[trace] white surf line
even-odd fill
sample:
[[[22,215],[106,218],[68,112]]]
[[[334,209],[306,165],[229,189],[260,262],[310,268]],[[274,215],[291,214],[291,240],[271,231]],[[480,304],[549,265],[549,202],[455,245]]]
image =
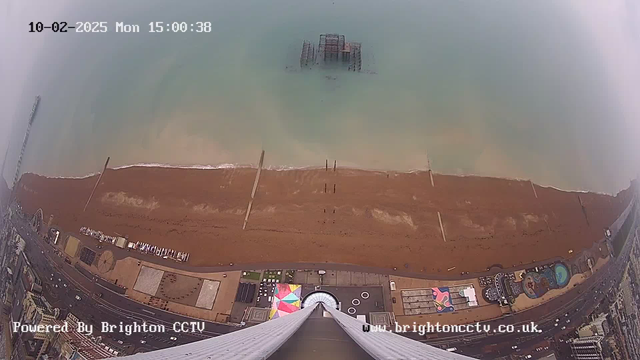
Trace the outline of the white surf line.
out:
[[[180,165],[161,163],[136,163],[110,168],[113,170],[118,170],[138,167],[147,168],[206,170],[237,169],[250,169],[254,168],[252,164],[230,163],[224,163],[217,165]],[[360,167],[354,165],[343,167],[343,169],[385,174],[391,171],[398,173],[407,174],[425,172],[424,168],[413,168],[406,170],[381,169],[372,167]],[[468,173],[462,174],[448,174],[438,173],[441,175],[459,177],[477,177],[517,181],[528,181],[528,179],[504,176]],[[318,166],[304,166],[282,165],[271,165],[264,167],[266,170],[275,171],[308,170],[322,169]],[[564,192],[589,193],[603,195],[613,196],[616,194],[592,190],[572,189],[565,189],[556,187],[549,185],[537,184],[543,188],[549,188]],[[98,175],[100,173],[91,173],[81,176],[59,176],[30,173],[49,179],[83,179]],[[427,171],[433,172],[430,167]]]
[[[444,242],[446,242],[446,238],[444,230],[442,221],[440,212],[437,212],[439,223],[442,235]]]

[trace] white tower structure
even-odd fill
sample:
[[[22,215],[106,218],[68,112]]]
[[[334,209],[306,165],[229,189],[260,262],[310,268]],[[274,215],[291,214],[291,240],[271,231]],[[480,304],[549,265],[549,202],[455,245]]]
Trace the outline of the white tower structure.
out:
[[[469,357],[439,349],[390,332],[363,332],[363,322],[322,303],[316,303],[291,314],[240,330],[213,338],[175,347],[127,356],[126,359],[145,360],[157,360],[190,359],[194,360],[217,359],[300,359],[312,354],[314,358],[339,359],[428,359],[432,360],[471,359]],[[308,335],[316,328],[323,328],[322,338]],[[344,337],[334,342],[334,335]]]

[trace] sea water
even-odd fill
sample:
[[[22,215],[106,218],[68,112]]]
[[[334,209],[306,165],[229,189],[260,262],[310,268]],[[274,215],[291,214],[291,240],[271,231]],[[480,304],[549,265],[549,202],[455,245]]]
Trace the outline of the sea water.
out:
[[[9,156],[15,165],[33,96],[42,95],[22,170],[53,176],[81,176],[99,171],[108,155],[113,166],[147,163],[183,165],[257,164],[262,148],[266,151],[265,166],[324,166],[325,159],[337,160],[339,166],[399,170],[426,169],[429,162],[436,172],[529,178],[546,185],[613,192],[629,184],[619,158],[628,151],[624,139],[628,138],[600,58],[583,24],[566,4],[557,2],[347,1],[146,1],[115,1],[103,4],[78,2],[59,15],[71,25],[78,21],[106,21],[108,33],[46,34],[29,80],[25,83]],[[337,33],[362,44],[364,73],[318,69],[298,71],[302,40],[317,44],[320,33]],[[149,33],[149,22],[211,23],[211,33]],[[115,22],[140,25],[141,33],[115,33]],[[10,165],[4,176],[12,178]]]

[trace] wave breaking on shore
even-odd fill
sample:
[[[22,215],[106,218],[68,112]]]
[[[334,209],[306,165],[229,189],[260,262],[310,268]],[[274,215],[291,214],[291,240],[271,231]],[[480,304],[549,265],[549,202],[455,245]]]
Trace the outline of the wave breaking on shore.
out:
[[[256,164],[224,163],[216,165],[203,165],[199,164],[189,165],[178,165],[162,163],[137,163],[108,168],[112,170],[118,170],[138,167],[143,168],[189,169],[192,170],[209,170],[232,169],[246,169],[257,168]],[[339,169],[383,173],[414,174],[427,172],[427,169],[394,170],[388,169],[376,169],[348,166],[343,166]],[[263,170],[278,171],[307,170],[315,170],[325,168],[322,166],[301,166],[279,165],[263,166]],[[515,181],[529,181],[534,182],[529,179],[525,179],[503,176],[491,176],[475,174],[447,174],[439,173],[434,171],[433,174],[461,177],[477,177],[492,178]],[[604,195],[616,195],[614,194],[578,189],[562,189],[551,185],[534,183],[536,185],[541,187],[554,189],[559,191],[581,193],[590,193]],[[84,179],[99,175],[100,171],[81,176],[49,176],[41,175],[47,178],[60,179]]]

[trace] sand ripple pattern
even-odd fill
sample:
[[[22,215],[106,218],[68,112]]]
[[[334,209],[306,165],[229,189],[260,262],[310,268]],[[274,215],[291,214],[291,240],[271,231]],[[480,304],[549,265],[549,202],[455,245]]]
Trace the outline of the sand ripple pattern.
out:
[[[139,197],[133,196],[129,196],[124,192],[106,192],[102,197],[101,201],[106,204],[120,206],[125,206],[137,208],[144,209],[151,211],[159,208],[159,202],[154,198],[147,200]]]

